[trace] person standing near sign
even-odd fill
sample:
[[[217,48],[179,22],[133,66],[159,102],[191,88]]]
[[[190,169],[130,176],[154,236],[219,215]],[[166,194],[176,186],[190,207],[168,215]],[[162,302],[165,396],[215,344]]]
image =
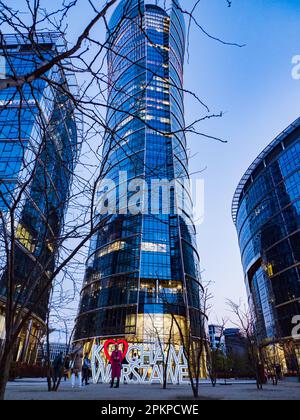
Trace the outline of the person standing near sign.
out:
[[[72,373],[71,378],[71,382],[72,388],[74,388],[76,383],[76,376],[78,379],[78,384],[80,389],[82,386],[82,375],[83,355],[80,353],[76,353],[78,354],[75,354],[74,358],[71,364],[71,371]]]
[[[119,348],[118,344],[117,346],[116,344],[115,349],[112,353],[110,358],[111,368],[111,373],[112,377],[111,384],[111,388],[113,388],[115,380],[117,378],[117,382],[115,388],[119,388],[122,368],[122,361],[123,357],[122,353],[119,349]]]

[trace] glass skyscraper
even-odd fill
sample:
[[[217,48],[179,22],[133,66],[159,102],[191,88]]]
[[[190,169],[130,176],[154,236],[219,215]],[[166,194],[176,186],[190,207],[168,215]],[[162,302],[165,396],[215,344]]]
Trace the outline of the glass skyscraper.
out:
[[[36,298],[45,284],[47,274],[51,273],[55,268],[56,253],[54,244],[62,231],[72,175],[77,158],[79,127],[75,110],[68,94],[71,90],[75,95],[76,83],[72,74],[67,74],[56,66],[48,72],[45,77],[63,87],[55,89],[44,80],[39,79],[30,84],[25,84],[21,89],[9,88],[0,91],[0,210],[2,215],[0,227],[1,235],[0,253],[3,251],[4,242],[2,233],[5,228],[6,215],[9,224],[9,211],[26,180],[30,171],[34,170],[31,182],[27,185],[15,212],[15,230],[16,244],[14,252],[14,276],[15,284],[14,297],[21,303],[26,299],[30,286],[29,279],[41,278],[32,295],[31,302],[36,302]],[[42,61],[49,60],[65,48],[63,41],[57,33],[40,33],[35,35],[35,46],[30,42],[27,35],[1,35],[2,50],[0,51],[2,67],[0,71],[2,77],[25,75],[38,68]],[[44,324],[49,296],[45,294],[35,307],[33,316],[20,335],[15,352],[15,360],[34,364],[37,354],[37,346],[46,329]],[[5,337],[5,308],[7,292],[6,279],[6,258],[1,256],[0,298],[0,338],[2,343]],[[47,264],[47,271],[42,276],[39,267]]]
[[[266,353],[274,355],[275,347],[278,359],[282,353],[281,362],[283,367],[292,370],[297,370],[297,355],[300,367],[300,343],[292,339],[292,331],[295,326],[293,322],[294,317],[300,314],[300,119],[298,119],[274,140],[257,158],[243,177],[237,189],[233,203],[233,217],[238,233],[247,290],[250,304],[253,308],[256,321],[256,332],[261,346],[265,347]]]
[[[155,330],[163,338],[169,334],[172,314],[176,316],[179,323],[190,329],[195,337],[199,337],[200,325],[202,317],[200,303],[201,283],[195,229],[192,218],[192,204],[188,189],[189,179],[185,132],[183,82],[183,70],[186,38],[184,17],[177,0],[169,2],[170,7],[166,10],[155,1],[127,0],[119,3],[110,21],[107,41],[110,48],[108,56],[108,76],[109,84],[107,122],[108,127],[103,152],[103,177],[114,181],[118,197],[118,212],[109,217],[102,215],[104,226],[93,239],[87,264],[75,334],[75,341],[89,344],[109,338],[125,338],[131,341],[149,343],[155,340]],[[124,196],[130,202],[136,191],[127,190],[127,183],[134,179],[144,180],[150,188],[141,195],[140,210],[134,213],[123,211]],[[153,193],[152,180],[177,181],[177,188],[170,188],[169,211],[165,211],[167,198],[161,189],[156,211],[148,209]],[[184,203],[179,198],[178,189],[184,190]]]

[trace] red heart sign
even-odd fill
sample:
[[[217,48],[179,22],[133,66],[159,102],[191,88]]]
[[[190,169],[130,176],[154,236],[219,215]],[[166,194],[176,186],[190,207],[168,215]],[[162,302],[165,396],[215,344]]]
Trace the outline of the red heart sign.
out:
[[[122,343],[123,347],[122,360],[125,358],[129,347],[129,345],[126,340],[119,340],[115,341],[114,339],[108,339],[104,344],[104,352],[106,357],[110,362],[110,356],[108,350],[110,345],[121,345]]]

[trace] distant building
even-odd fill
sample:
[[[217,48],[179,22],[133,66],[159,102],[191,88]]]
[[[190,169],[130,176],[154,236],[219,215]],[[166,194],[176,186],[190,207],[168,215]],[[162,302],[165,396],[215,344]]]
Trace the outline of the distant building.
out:
[[[224,330],[224,335],[225,347],[227,356],[239,356],[244,357],[248,355],[247,344],[247,340],[246,338],[241,332],[238,328],[229,328]]]
[[[254,369],[249,357],[249,349],[247,339],[241,331],[237,328],[229,328],[224,330],[224,350],[227,360],[227,364],[230,368],[232,376],[237,377],[250,377],[254,376]]]
[[[65,342],[65,344],[61,343],[50,343],[50,349],[49,347],[50,353],[50,361],[53,362],[57,356],[61,353],[65,356],[67,355],[68,350],[68,346]],[[43,348],[39,350],[38,359],[38,361],[43,362],[46,358],[48,349],[47,348],[47,343],[43,343]]]
[[[224,329],[222,326],[214,325],[210,324],[208,328],[209,328],[209,335],[210,345],[213,350],[219,349],[224,346],[224,334],[223,336]]]

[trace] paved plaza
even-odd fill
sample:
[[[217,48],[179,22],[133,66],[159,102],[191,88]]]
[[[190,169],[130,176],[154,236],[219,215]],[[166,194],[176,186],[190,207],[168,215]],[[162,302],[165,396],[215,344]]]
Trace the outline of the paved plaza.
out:
[[[145,400],[149,401],[176,400],[192,400],[192,394],[191,387],[187,385],[175,386],[169,386],[167,390],[162,390],[161,385],[123,385],[118,389],[110,389],[109,385],[105,385],[101,384],[97,385],[92,384],[81,389],[76,388],[72,389],[69,382],[63,383],[57,393],[47,393],[47,385],[45,380],[30,380],[22,379],[8,384],[6,395],[6,400],[104,400],[108,401],[117,400]],[[300,384],[296,379],[280,382],[278,386],[269,385],[265,386],[263,391],[258,391],[254,382],[234,382],[230,385],[225,385],[221,382],[214,388],[208,383],[202,383],[200,387],[200,400],[300,400]]]

